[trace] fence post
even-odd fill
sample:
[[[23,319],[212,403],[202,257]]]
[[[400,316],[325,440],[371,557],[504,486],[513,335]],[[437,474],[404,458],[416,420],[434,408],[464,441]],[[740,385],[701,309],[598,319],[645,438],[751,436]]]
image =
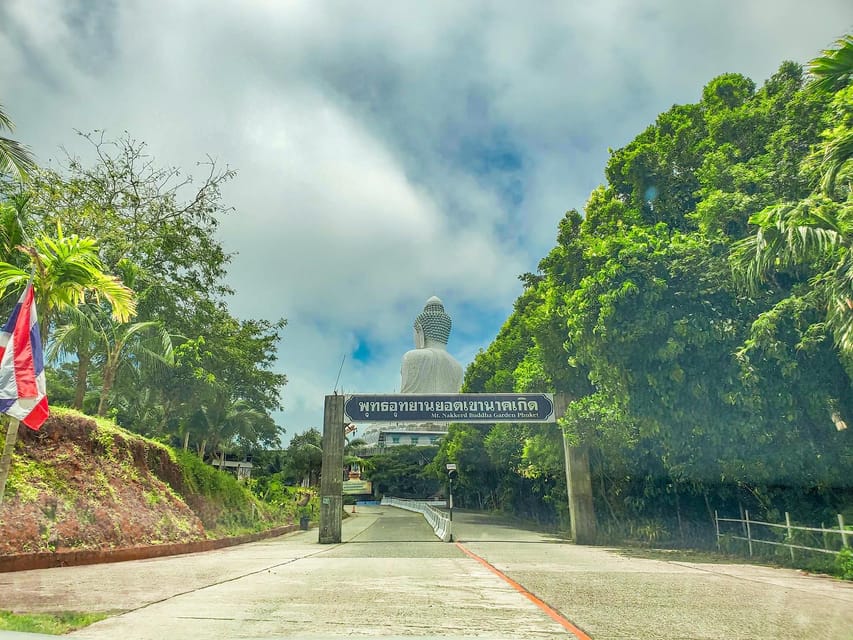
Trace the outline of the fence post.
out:
[[[849,548],[849,544],[847,538],[848,533],[846,532],[844,520],[843,515],[839,513],[837,516],[840,530],[841,534],[842,543],[845,548]]]
[[[722,551],[721,550],[720,545],[720,535],[719,526],[718,513],[716,509],[714,511],[714,515],[716,535],[716,541],[718,552]]]
[[[751,530],[749,518],[749,514],[748,510],[745,510],[745,521],[749,551],[749,555],[753,557],[753,552],[751,536]]]
[[[787,529],[787,533],[788,541],[789,545],[793,543],[791,524],[789,513],[785,511],[785,516]],[[796,561],[795,560],[795,552],[793,547],[789,546],[790,553],[792,562]]]

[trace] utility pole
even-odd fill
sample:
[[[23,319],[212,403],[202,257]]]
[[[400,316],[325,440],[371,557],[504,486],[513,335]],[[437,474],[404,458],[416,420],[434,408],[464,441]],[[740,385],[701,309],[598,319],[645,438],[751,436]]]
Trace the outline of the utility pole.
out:
[[[11,464],[11,455],[13,453],[18,434],[19,420],[8,415],[7,419],[8,423],[7,430],[2,456],[0,459],[0,505],[2,505],[5,493],[5,487],[9,473]]]
[[[564,448],[567,485],[572,539],[577,544],[593,544],[596,539],[596,519],[593,505],[588,447],[586,443],[576,446],[570,446],[567,440],[565,432],[561,429]],[[569,403],[568,394],[562,393],[555,393],[554,400],[555,415],[559,421],[565,414]]]
[[[344,440],[344,395],[336,395],[325,396],[324,424],[322,458],[320,505],[319,544],[333,544],[341,542],[342,517],[343,504],[342,499],[342,479]]]

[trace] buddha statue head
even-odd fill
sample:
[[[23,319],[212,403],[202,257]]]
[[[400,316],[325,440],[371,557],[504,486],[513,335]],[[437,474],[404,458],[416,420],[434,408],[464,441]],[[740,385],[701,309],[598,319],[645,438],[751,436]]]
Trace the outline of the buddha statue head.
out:
[[[432,297],[427,302],[422,312],[417,317],[414,323],[415,348],[404,354],[401,367],[401,394],[458,393],[462,386],[463,368],[447,351],[447,344],[451,329],[451,317],[445,312],[443,302],[438,297]]]
[[[449,338],[452,323],[450,317],[444,310],[443,302],[437,297],[433,296],[427,302],[422,313],[417,316],[414,324],[416,348],[423,348],[431,343],[439,343],[446,346]]]

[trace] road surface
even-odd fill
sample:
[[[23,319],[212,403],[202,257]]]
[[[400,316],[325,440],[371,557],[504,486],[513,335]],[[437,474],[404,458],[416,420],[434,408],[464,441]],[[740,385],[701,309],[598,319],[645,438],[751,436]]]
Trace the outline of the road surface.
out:
[[[113,564],[0,574],[0,608],[23,612],[71,610],[112,612],[117,614],[72,635],[82,638],[135,639],[237,637],[241,638],[326,637],[591,638],[598,640],[690,639],[799,640],[810,638],[849,640],[853,635],[853,584],[776,569],[743,565],[698,564],[629,558],[602,548],[577,547],[542,534],[506,525],[476,514],[456,514],[454,526],[461,545],[438,542],[420,515],[388,507],[359,507],[359,513],[343,522],[344,545],[318,545],[316,530],[208,553]]]

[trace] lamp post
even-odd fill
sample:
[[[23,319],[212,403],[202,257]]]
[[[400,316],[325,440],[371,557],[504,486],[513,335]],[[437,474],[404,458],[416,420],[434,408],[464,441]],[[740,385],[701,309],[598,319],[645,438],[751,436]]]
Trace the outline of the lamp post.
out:
[[[449,499],[449,509],[450,531],[449,541],[453,542],[453,495],[452,488],[453,480],[458,477],[457,466],[455,463],[447,463],[446,467],[448,475]]]

